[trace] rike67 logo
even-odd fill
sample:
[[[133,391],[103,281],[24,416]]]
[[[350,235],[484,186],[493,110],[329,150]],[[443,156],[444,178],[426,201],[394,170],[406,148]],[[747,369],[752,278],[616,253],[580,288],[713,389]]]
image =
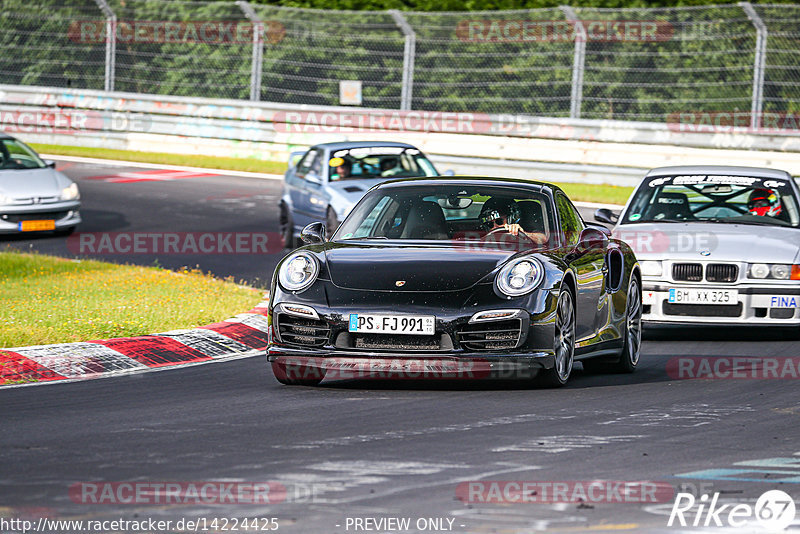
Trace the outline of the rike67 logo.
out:
[[[678,493],[671,511],[667,526],[694,527],[755,527],[759,526],[768,531],[777,531],[786,529],[795,519],[796,510],[794,501],[791,496],[780,490],[771,490],[762,494],[754,505],[743,503],[719,503],[720,492],[715,493],[711,496],[704,494],[698,499],[691,493]]]

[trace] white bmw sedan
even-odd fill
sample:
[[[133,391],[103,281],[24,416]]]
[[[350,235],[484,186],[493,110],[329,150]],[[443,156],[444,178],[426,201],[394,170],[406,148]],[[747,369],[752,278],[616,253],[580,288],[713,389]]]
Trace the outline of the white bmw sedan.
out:
[[[800,325],[800,196],[797,183],[788,172],[773,169],[719,166],[684,166],[652,169],[644,178],[619,216],[606,209],[598,210],[594,217],[599,221],[614,224],[614,236],[630,244],[640,262],[643,281],[643,321],[647,324]]]
[[[79,213],[80,203],[80,196],[77,184],[56,170],[54,163],[43,161],[34,150],[13,137],[0,133],[0,233],[38,232],[47,231],[63,234],[70,234],[81,221]]]

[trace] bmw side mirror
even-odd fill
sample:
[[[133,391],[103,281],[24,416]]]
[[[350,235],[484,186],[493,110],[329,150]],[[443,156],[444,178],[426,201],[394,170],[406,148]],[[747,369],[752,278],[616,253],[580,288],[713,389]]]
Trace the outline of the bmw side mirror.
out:
[[[451,169],[447,169],[449,170],[444,171],[443,176],[455,176],[455,172]]]
[[[320,176],[316,173],[312,171],[309,171],[305,176],[305,180],[310,183],[317,184],[321,184],[322,182]]]
[[[47,167],[55,169],[56,165],[56,162],[52,160],[44,160],[44,162]]]
[[[325,225],[321,222],[315,222],[306,226],[301,232],[300,237],[302,241],[308,244],[320,244],[325,242]]]
[[[577,250],[582,253],[604,251],[608,243],[608,236],[597,228],[587,227],[581,232],[578,244],[577,245]]]
[[[616,224],[619,218],[619,214],[616,213],[607,208],[601,208],[596,210],[594,217],[596,221],[608,224]]]

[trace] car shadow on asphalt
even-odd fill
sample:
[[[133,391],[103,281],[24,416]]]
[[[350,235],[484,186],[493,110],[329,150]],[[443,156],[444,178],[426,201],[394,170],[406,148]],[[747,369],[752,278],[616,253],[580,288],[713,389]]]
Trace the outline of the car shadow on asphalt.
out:
[[[117,212],[98,210],[80,210],[83,221],[76,228],[74,235],[81,233],[92,232],[104,232],[118,230],[130,226],[130,224],[124,215]],[[61,240],[65,239],[65,235],[60,235],[50,231],[42,232],[24,232],[9,234],[0,234],[0,243],[11,245],[22,242],[32,241],[36,243],[46,243],[50,240]]]
[[[701,326],[678,327],[666,326],[665,327],[645,328],[643,332],[643,339],[651,341],[735,341],[795,341],[800,340],[800,327],[779,327],[767,328],[759,326],[755,327],[729,326],[717,326],[713,327]]]
[[[429,391],[487,391],[558,390],[541,384],[536,379],[512,379],[491,377],[476,379],[450,378],[415,379],[390,379],[377,377],[373,378],[327,380],[317,387],[332,390],[377,390],[386,391],[390,390]],[[567,385],[559,389],[576,389],[580,388],[628,386],[642,384],[664,382],[672,380],[667,374],[666,368],[662,362],[652,362],[630,374],[604,373],[589,373],[584,371],[581,364],[577,362]]]

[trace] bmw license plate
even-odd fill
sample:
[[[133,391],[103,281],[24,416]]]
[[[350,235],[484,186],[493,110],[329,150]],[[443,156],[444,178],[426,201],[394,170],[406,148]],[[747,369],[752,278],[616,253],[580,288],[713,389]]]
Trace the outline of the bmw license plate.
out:
[[[349,332],[360,333],[408,334],[411,335],[433,335],[435,332],[435,316],[397,315],[357,314],[350,314],[349,321]]]
[[[670,288],[668,302],[676,304],[697,304],[720,305],[734,305],[738,303],[738,290],[706,289],[690,289]]]

